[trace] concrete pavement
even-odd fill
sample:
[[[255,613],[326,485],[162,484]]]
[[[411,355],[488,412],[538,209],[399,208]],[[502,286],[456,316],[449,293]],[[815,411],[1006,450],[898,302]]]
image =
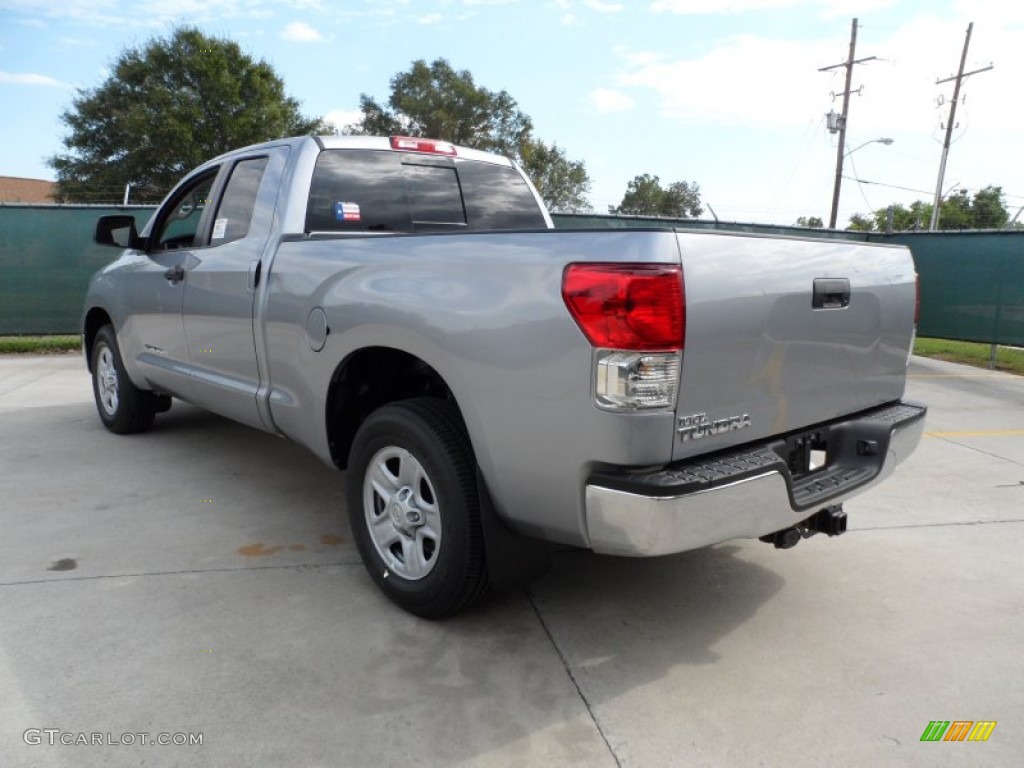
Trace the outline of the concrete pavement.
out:
[[[618,560],[575,551],[557,554],[552,572],[525,591],[497,595],[467,615],[439,624],[410,617],[383,600],[362,569],[345,521],[342,478],[303,449],[176,402],[148,435],[116,437],[100,426],[80,356],[0,358],[0,766],[181,765],[391,766],[676,765],[854,766],[1017,765],[1024,750],[1024,578],[1024,378],[915,358],[907,396],[930,404],[929,433],[918,452],[883,486],[847,504],[851,531],[839,539],[812,538],[787,553],[747,540],[655,560]],[[998,720],[986,743],[920,743],[931,720]],[[202,745],[149,745],[160,734],[202,734]],[[121,741],[143,731],[133,744],[60,744],[59,739]]]

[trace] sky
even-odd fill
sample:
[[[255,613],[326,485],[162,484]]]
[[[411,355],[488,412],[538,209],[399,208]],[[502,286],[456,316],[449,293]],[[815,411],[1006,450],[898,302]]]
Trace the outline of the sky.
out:
[[[1024,130],[1024,4],[999,0],[397,0],[0,0],[0,175],[53,179],[45,158],[64,151],[61,115],[77,92],[101,86],[118,54],[185,23],[239,43],[245,52],[272,65],[304,112],[344,125],[357,118],[360,93],[387,100],[390,79],[417,59],[446,58],[455,68],[469,70],[479,86],[508,92],[534,123],[535,136],[564,149],[569,158],[583,160],[591,177],[590,204],[600,213],[619,203],[631,178],[648,172],[667,184],[678,180],[698,183],[704,203],[723,221],[793,224],[802,215],[829,219],[839,138],[826,129],[826,112],[841,110],[845,70],[818,71],[847,60],[852,20],[858,18],[856,58],[878,57],[854,68],[839,221],[844,227],[852,214],[933,198],[953,83],[935,83],[956,73],[968,24],[974,22],[966,71],[994,67],[965,79],[942,191],[1002,186],[1011,216],[1024,205],[1024,161],[1018,140]]]

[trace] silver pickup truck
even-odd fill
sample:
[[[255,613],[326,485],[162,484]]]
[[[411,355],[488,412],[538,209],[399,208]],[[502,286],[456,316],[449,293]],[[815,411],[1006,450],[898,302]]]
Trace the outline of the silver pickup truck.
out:
[[[813,533],[840,534],[847,525],[841,502],[883,480],[918,445],[926,408],[901,400],[916,321],[916,277],[910,253],[903,247],[669,229],[555,231],[533,186],[507,159],[437,141],[399,137],[303,137],[245,148],[213,159],[183,178],[139,234],[130,215],[102,217],[95,240],[123,249],[118,259],[92,277],[84,310],[84,347],[101,421],[116,434],[146,430],[176,397],[257,428],[289,437],[347,473],[347,503],[353,535],[370,575],[393,602],[423,617],[450,616],[480,596],[514,553],[539,540],[626,556],[662,555],[755,536],[785,548]]]

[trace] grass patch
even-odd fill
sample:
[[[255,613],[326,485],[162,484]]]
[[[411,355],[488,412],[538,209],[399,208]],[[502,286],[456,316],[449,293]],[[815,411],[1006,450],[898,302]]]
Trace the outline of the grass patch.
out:
[[[45,336],[0,336],[0,354],[23,353],[46,354],[56,354],[81,350],[81,335],[47,335]]]
[[[980,367],[987,368],[990,356],[990,344],[929,338],[918,338],[915,343],[914,353],[923,356]],[[1000,346],[997,350],[995,365],[997,370],[1024,375],[1024,350]]]

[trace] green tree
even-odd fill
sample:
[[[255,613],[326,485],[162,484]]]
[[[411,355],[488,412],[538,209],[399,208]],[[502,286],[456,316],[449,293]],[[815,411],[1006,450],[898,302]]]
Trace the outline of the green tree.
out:
[[[907,208],[900,204],[894,204],[885,208],[880,208],[873,213],[874,228],[881,232],[889,232],[889,214],[892,210],[892,231],[896,232],[905,231],[927,229],[930,221],[932,206],[920,200],[914,202]]]
[[[555,144],[549,145],[533,136],[532,120],[519,109],[515,99],[504,90],[495,92],[476,84],[469,70],[455,70],[446,59],[437,59],[429,64],[424,60],[415,60],[408,71],[398,73],[390,81],[391,93],[385,105],[367,94],[361,94],[360,103],[363,119],[345,128],[346,132],[367,135],[403,135],[441,139],[461,145],[508,156],[520,164],[538,189],[547,206],[552,210],[577,211],[587,208],[586,195],[591,183],[583,161],[569,161],[564,151]]]
[[[677,181],[671,184],[666,188],[662,187],[659,176],[644,173],[628,182],[626,191],[619,206],[609,208],[610,213],[633,215],[651,215],[678,218],[698,218],[703,212],[698,185],[694,182]]]
[[[973,219],[973,227],[977,229],[992,229],[1004,227],[1009,219],[1009,214],[1005,204],[1002,187],[989,185],[977,192],[973,199],[971,207]]]
[[[813,216],[809,217],[805,216],[800,216],[796,222],[797,226],[812,228],[824,228],[824,221],[819,217]]]
[[[873,219],[858,213],[851,216],[847,229],[854,231],[873,231],[875,227],[875,223]]]
[[[1001,187],[989,185],[975,193],[972,199],[966,189],[961,189],[942,200],[938,226],[940,230],[979,229],[997,229],[1005,226],[1009,218]],[[852,217],[850,229],[865,227],[869,232],[872,228],[884,232],[889,231],[889,216],[892,211],[892,232],[927,229],[930,224],[933,205],[919,199],[906,207],[898,203],[875,211],[869,218],[857,213]],[[855,220],[858,226],[853,226]]]
[[[131,183],[133,202],[156,202],[189,170],[216,155],[238,147],[285,136],[324,132],[328,128],[319,120],[301,116],[298,102],[285,94],[284,84],[268,63],[250,58],[231,40],[207,36],[194,27],[176,27],[167,39],[153,38],[142,47],[124,49],[111,67],[111,75],[96,89],[81,89],[60,118],[70,131],[62,141],[69,152],[52,156],[47,162],[57,172],[58,200],[84,202],[119,200],[126,183]]]
[[[518,159],[527,175],[535,185],[550,210],[572,213],[591,210],[585,194],[591,185],[583,161],[569,161],[562,149],[555,144],[548,145],[541,140],[527,139],[519,145]]]
[[[961,189],[948,196],[940,204],[939,229],[972,229],[973,218],[971,210],[971,202],[967,190]]]
[[[532,124],[528,116],[520,111],[516,102],[506,91],[494,92],[476,84],[469,70],[456,71],[445,59],[438,59],[428,65],[424,60],[414,61],[410,69],[394,76],[390,82],[391,94],[386,105],[382,105],[369,95],[362,94],[359,101],[364,118],[352,128],[354,133],[373,135],[389,135],[396,134],[441,139],[462,145],[511,156],[517,152],[521,143],[530,136]]]

